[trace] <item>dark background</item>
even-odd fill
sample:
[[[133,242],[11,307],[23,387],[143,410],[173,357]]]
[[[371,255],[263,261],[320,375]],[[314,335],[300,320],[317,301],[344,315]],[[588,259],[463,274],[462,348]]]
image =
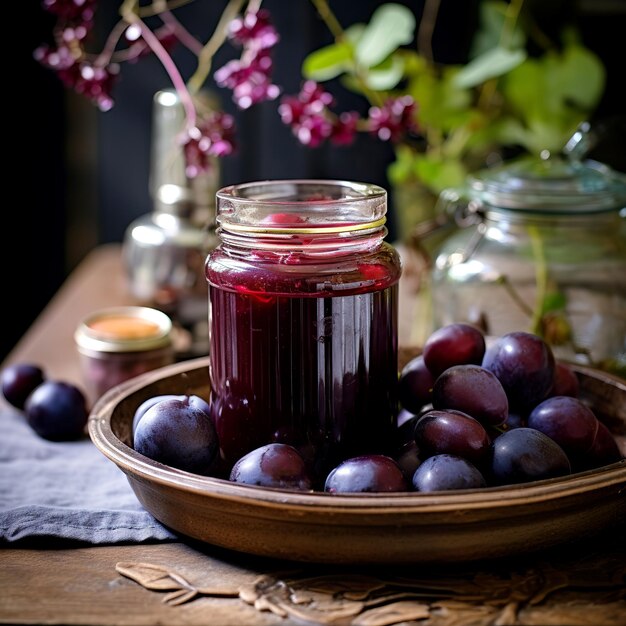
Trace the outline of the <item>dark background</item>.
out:
[[[132,220],[152,210],[148,189],[152,96],[157,90],[170,86],[166,73],[155,58],[146,58],[133,65],[124,65],[114,93],[116,106],[104,114],[78,96],[66,91],[52,72],[39,66],[32,58],[33,49],[50,38],[54,19],[42,10],[39,0],[29,0],[6,7],[5,29],[15,29],[15,41],[5,46],[4,118],[5,122],[5,196],[1,235],[3,291],[3,330],[0,343],[0,358],[4,358],[82,258],[98,244],[123,241],[125,229]],[[235,108],[227,91],[215,88],[224,108],[236,117],[238,152],[221,161],[221,184],[271,178],[339,178],[367,181],[388,187],[385,170],[393,155],[389,146],[361,136],[352,147],[312,149],[299,145],[278,116],[276,101],[258,105],[243,113]],[[558,28],[566,19],[576,22],[585,44],[600,56],[608,70],[606,93],[592,121],[599,127],[623,119],[626,108],[617,93],[623,91],[626,0],[527,0]],[[287,94],[297,93],[301,80],[301,62],[308,53],[332,40],[309,0],[264,0],[281,38],[274,52],[274,81]],[[477,1],[442,0],[433,42],[435,58],[442,63],[464,62],[477,19]],[[176,13],[200,40],[212,32],[226,1],[196,0]],[[336,0],[330,4],[343,26],[368,19],[381,0]],[[612,130],[590,155],[626,172],[624,134]],[[119,3],[101,0],[97,18],[98,31],[103,38],[115,21]],[[339,110],[355,109],[365,114],[367,106],[362,99],[330,84]],[[214,58],[214,70],[238,55],[238,50],[226,44]],[[173,55],[187,78],[193,67],[193,58],[181,48]],[[424,1],[401,1],[413,9],[419,22]],[[390,237],[394,238],[393,195],[390,199]]]

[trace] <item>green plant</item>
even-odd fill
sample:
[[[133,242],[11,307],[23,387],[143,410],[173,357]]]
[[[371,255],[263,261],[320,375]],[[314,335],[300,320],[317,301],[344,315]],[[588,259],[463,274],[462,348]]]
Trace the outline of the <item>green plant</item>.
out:
[[[283,98],[283,119],[291,124],[297,137],[304,143],[319,145],[326,135],[331,141],[340,129],[342,138],[363,130],[393,143],[395,156],[387,171],[389,183],[394,187],[399,238],[406,240],[418,255],[413,271],[420,275],[418,315],[411,333],[418,344],[431,329],[429,268],[431,253],[448,231],[441,228],[434,200],[446,189],[460,189],[471,172],[524,153],[544,158],[560,153],[579,126],[591,117],[603,94],[606,76],[603,64],[596,54],[584,46],[574,25],[562,24],[556,37],[549,37],[536,17],[531,0],[481,0],[478,5],[478,25],[465,64],[443,65],[433,57],[432,42],[440,0],[426,0],[419,25],[409,7],[389,2],[378,7],[367,24],[355,24],[342,28],[326,0],[311,0],[334,37],[334,42],[310,53],[303,62],[302,75],[308,82],[296,102]],[[564,296],[550,285],[541,241],[535,237],[533,252],[537,268],[537,297],[533,307],[521,303],[528,315],[529,329],[557,345],[570,340],[571,329],[563,314]],[[319,84],[337,79],[343,87],[362,95],[371,105],[366,119],[351,114],[351,128],[341,128],[342,118],[331,110],[333,99]],[[307,117],[306,108],[311,102],[313,112]],[[431,228],[429,238],[422,235]]]
[[[522,0],[485,0],[479,3],[479,27],[475,34],[467,63],[463,65],[441,65],[433,58],[431,42],[437,23],[438,0],[426,0],[419,26],[412,11],[400,4],[389,3],[379,6],[367,24],[354,24],[343,29],[333,14],[327,0],[312,0],[334,37],[334,43],[311,52],[302,65],[303,77],[318,84],[338,78],[344,87],[364,96],[373,108],[380,110],[389,102],[408,97],[416,104],[410,122],[398,121],[395,134],[378,137],[394,141],[395,158],[387,170],[391,185],[417,183],[436,196],[445,188],[462,184],[468,172],[486,164],[493,155],[501,156],[504,149],[535,154],[559,152],[580,123],[589,118],[603,94],[606,72],[600,58],[583,45],[574,26],[563,26],[558,43],[547,37]],[[371,115],[367,120],[356,120],[354,129],[373,132]],[[336,117],[327,107],[324,115]]]

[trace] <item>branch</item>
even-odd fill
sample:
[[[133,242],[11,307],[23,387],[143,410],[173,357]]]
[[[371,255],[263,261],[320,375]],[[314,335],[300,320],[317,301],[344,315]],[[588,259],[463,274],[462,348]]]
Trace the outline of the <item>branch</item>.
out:
[[[426,59],[431,65],[434,64],[434,58],[432,46],[432,40],[440,6],[440,0],[426,0],[418,29],[416,40],[418,53]]]
[[[140,17],[136,11],[137,7],[137,0],[124,0],[120,10],[122,16],[129,24],[133,24],[138,26],[146,43],[160,60],[164,68],[168,74],[185,110],[186,122],[188,128],[193,128],[196,124],[196,111],[191,96],[183,79],[175,63],[167,51],[156,36]]]
[[[201,42],[196,39],[180,22],[171,11],[166,10],[159,14],[159,15],[165,25],[167,25],[175,35],[178,40],[190,51],[197,56],[200,55],[203,47]]]
[[[239,14],[244,3],[244,0],[229,0],[229,3],[222,14],[214,32],[203,48],[198,56],[198,65],[196,70],[189,80],[188,85],[189,92],[196,93],[201,89],[211,70],[212,59],[214,55],[227,38],[228,32],[228,24]]]

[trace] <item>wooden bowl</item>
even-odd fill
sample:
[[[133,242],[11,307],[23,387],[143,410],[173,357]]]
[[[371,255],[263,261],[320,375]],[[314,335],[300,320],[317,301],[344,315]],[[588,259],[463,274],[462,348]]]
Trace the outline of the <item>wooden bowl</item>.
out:
[[[133,412],[144,399],[161,394],[195,393],[208,399],[208,358],[203,357],[155,370],[113,388],[98,401],[89,418],[89,434],[95,446],[127,475],[128,481],[143,506],[164,525],[184,536],[244,553],[305,562],[336,563],[400,563],[457,562],[514,555],[585,537],[621,523],[626,519],[626,460],[559,479],[542,480],[516,486],[429,494],[419,493],[337,495],[296,492],[238,484],[225,480],[192,474],[153,461],[130,448]],[[619,436],[626,434],[626,382],[599,371],[574,366],[581,382],[581,397],[589,401],[596,414]]]

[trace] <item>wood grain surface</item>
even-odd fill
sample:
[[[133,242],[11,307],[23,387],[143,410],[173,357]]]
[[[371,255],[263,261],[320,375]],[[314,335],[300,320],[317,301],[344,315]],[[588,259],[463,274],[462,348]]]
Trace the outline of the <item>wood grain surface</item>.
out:
[[[533,552],[519,558],[455,566],[397,567],[303,566],[235,553],[190,541],[157,544],[90,547],[54,541],[0,544],[0,624],[73,624],[257,626],[307,623],[360,626],[415,624],[427,626],[481,626],[525,624],[565,626],[622,626],[626,621],[626,533],[621,529],[555,549]],[[5,362],[38,361],[58,378],[80,382],[78,358],[73,346],[73,331],[82,317],[98,307],[133,303],[127,293],[117,244],[95,249],[76,270]],[[165,571],[169,589],[152,590],[126,574],[146,564]],[[164,601],[182,582],[194,588],[238,591],[235,597],[199,593],[180,596],[184,601],[175,605]]]
[[[153,545],[66,548],[57,546],[10,549],[0,551],[0,622],[15,624],[74,624],[262,626],[269,624],[332,624],[357,626],[413,623],[428,626],[491,626],[495,624],[525,624],[565,626],[623,626],[626,615],[625,556],[623,534],[608,535],[600,541],[575,544],[518,559],[459,566],[418,568],[411,566],[396,567],[298,566],[226,552],[208,546],[180,543]],[[180,604],[170,605],[165,600],[172,589],[150,590],[115,569],[121,564],[125,566],[147,564],[160,568],[194,586],[224,591],[238,590],[238,597],[199,594]]]

